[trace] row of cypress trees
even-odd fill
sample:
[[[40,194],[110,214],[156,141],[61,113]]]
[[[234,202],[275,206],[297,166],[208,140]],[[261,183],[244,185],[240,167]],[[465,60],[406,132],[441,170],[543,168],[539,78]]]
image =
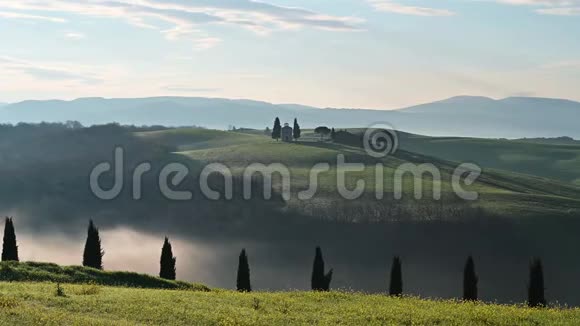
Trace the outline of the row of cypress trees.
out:
[[[92,220],[90,220],[87,232],[87,236],[83,253],[82,266],[103,270],[103,257],[105,253],[102,247],[99,231]],[[2,261],[19,261],[17,244],[14,226],[12,218],[6,217],[5,222],[2,253]],[[176,280],[176,257],[173,256],[171,243],[167,237],[165,237],[160,260],[160,270],[159,277],[170,280]]]
[[[544,285],[543,266],[540,259],[534,258],[531,263],[528,290],[528,306],[533,307],[544,307],[547,303],[544,294]],[[104,254],[98,229],[91,220],[89,224],[83,256],[83,266],[99,269],[103,269],[102,259]],[[324,259],[321,248],[316,247],[311,278],[311,289],[315,291],[330,291],[330,285],[333,274],[333,268],[326,272]],[[465,264],[463,280],[463,301],[478,301],[478,277],[476,273],[473,257],[469,256]],[[2,254],[2,261],[19,261],[17,245],[13,219],[7,217],[5,221]],[[160,261],[160,278],[171,280],[176,280],[176,259],[173,255],[172,247],[169,239],[165,236]],[[239,292],[251,292],[250,270],[247,252],[244,248],[239,256],[236,286]],[[390,296],[403,296],[403,289],[402,262],[399,256],[395,256],[392,263],[389,290]]]

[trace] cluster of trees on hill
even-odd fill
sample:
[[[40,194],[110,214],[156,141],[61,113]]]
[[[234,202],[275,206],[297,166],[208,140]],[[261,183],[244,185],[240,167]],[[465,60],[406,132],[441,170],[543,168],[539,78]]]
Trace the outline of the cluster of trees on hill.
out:
[[[273,127],[270,132],[270,128],[266,128],[265,133],[270,134],[273,139],[278,140],[282,137],[282,128],[280,120],[277,116],[275,119]],[[336,132],[334,128],[329,128],[325,126],[320,126],[314,129],[314,133],[320,135],[322,141],[324,137],[330,135],[330,139],[334,139]],[[296,141],[301,138],[301,129],[297,119],[295,117],[292,130],[293,132],[293,139]]]
[[[543,266],[540,259],[534,258],[530,264],[528,290],[528,306],[533,307],[543,307],[547,305],[544,293],[544,285]],[[98,229],[91,220],[89,224],[83,256],[83,266],[103,270],[103,265],[102,259],[104,254]],[[316,291],[330,291],[333,274],[333,269],[326,271],[321,247],[316,247],[311,278],[311,290]],[[478,301],[478,277],[475,270],[475,265],[473,257],[469,256],[465,264],[463,280],[463,301]],[[13,219],[6,216],[5,223],[2,252],[2,261],[19,261],[18,249]],[[159,277],[168,280],[176,280],[176,258],[173,254],[170,240],[165,237],[161,252]],[[236,285],[238,292],[251,292],[250,268],[248,256],[246,250],[242,249],[239,258]],[[400,257],[395,256],[392,262],[389,289],[389,296],[403,296],[403,284],[402,261]]]
[[[271,132],[271,137],[276,140],[279,140],[282,136],[282,128],[280,120],[277,116],[274,121],[274,125]],[[300,137],[301,139],[301,129],[297,119],[296,117],[294,120],[292,131],[292,137],[296,142]],[[266,132],[268,132],[271,130],[268,128],[266,128]]]
[[[320,126],[314,129],[314,131],[315,133],[320,135],[321,139],[321,141],[324,140],[324,137],[330,135],[330,139],[333,140],[334,140],[336,131],[335,130],[334,128],[329,128],[325,126]]]

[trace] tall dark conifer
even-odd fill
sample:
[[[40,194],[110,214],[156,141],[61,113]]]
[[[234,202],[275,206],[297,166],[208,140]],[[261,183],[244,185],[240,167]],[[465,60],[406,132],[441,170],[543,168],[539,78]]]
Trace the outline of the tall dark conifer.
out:
[[[467,260],[464,268],[463,289],[463,300],[468,301],[478,301],[478,276],[476,275],[474,261],[472,257],[473,256],[469,256]]]
[[[83,266],[90,267],[98,269],[103,269],[102,259],[104,252],[101,247],[101,241],[98,230],[95,226],[92,220],[90,220],[83,256]]]
[[[528,305],[531,307],[544,307],[547,303],[544,294],[545,288],[544,284],[543,267],[541,260],[536,258],[531,261],[530,266],[530,272],[528,288]]]
[[[389,294],[392,296],[401,296],[403,292],[402,269],[400,257],[394,256],[391,271],[391,276],[389,290]]]
[[[13,219],[6,216],[4,233],[3,240],[2,261],[19,261],[18,253],[18,249],[14,227],[13,223]]]
[[[294,140],[298,140],[301,136],[301,131],[300,127],[296,118],[294,120],[293,132],[293,136]]]
[[[165,237],[160,260],[160,272],[159,274],[160,278],[171,280],[176,280],[176,257],[173,256],[172,247],[167,237]]]
[[[332,279],[333,273],[333,269],[330,269],[329,272],[324,275],[323,291],[330,291],[330,286]]]
[[[239,255],[239,262],[237,276],[237,290],[240,292],[251,292],[250,271],[247,254],[244,248]]]
[[[311,286],[312,290],[319,291],[330,291],[330,284],[332,280],[333,271],[332,269],[327,273],[325,275],[325,265],[320,246],[316,248],[316,249],[311,280]]]
[[[281,138],[281,125],[280,121],[278,117],[276,117],[272,131],[272,138],[278,140]]]

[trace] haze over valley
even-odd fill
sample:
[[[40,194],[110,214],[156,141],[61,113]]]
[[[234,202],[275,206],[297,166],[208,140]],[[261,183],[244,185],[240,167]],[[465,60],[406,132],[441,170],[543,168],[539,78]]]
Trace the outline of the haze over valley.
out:
[[[0,0],[0,216],[3,220],[0,271],[0,325],[522,325],[580,325],[580,41],[580,0],[99,0]]]

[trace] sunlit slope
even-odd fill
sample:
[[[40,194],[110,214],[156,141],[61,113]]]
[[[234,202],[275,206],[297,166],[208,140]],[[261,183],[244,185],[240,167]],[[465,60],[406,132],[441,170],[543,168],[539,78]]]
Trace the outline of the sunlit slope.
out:
[[[241,144],[263,142],[269,139],[260,135],[247,133],[233,132],[228,132],[216,130],[197,128],[178,128],[172,129],[148,132],[142,132],[136,133],[137,137],[153,142],[173,147],[180,151],[208,148],[213,148]]]
[[[361,171],[347,173],[346,183],[347,189],[353,189],[356,185],[357,180],[365,180],[365,194],[374,196],[377,188],[375,164],[380,163],[384,166],[382,182],[384,197],[392,199],[396,190],[395,171],[402,165],[408,163],[416,164],[429,163],[434,164],[441,173],[441,180],[435,180],[428,174],[424,175],[422,180],[424,201],[433,200],[433,190],[440,186],[443,199],[456,198],[451,181],[451,176],[458,163],[402,150],[395,154],[384,159],[375,159],[367,155],[362,149],[338,144],[317,142],[313,137],[299,143],[288,143],[278,142],[261,135],[198,129],[192,130],[183,129],[175,131],[165,131],[141,134],[150,139],[160,140],[182,149],[179,153],[195,162],[203,164],[217,162],[225,164],[236,173],[241,174],[244,168],[253,163],[282,163],[291,171],[293,194],[306,189],[310,184],[310,171],[317,163],[329,163],[330,171],[319,174],[319,193],[323,196],[332,196],[339,198],[337,190],[337,159],[340,154],[344,155],[346,163],[365,163],[365,168]],[[580,209],[580,191],[574,186],[559,181],[529,175],[484,168],[482,176],[471,186],[463,186],[465,190],[479,192],[479,199],[471,204],[502,214],[513,216],[542,215],[550,216],[576,214]],[[414,200],[416,181],[411,174],[406,173],[402,183],[403,199]]]
[[[417,136],[411,136],[401,139],[401,147],[407,150],[454,161],[471,161],[486,167],[534,175],[558,180],[571,183],[580,186],[580,144],[573,142],[569,144],[555,144],[538,141],[528,141],[463,138],[436,138]]]

